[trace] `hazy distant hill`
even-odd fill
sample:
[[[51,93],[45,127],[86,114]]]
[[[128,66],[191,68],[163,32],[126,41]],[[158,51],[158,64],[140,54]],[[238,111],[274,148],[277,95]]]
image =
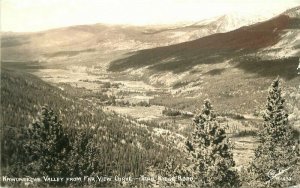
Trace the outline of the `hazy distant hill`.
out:
[[[106,56],[111,53],[113,57],[121,57],[118,55],[138,50],[170,45],[197,39],[206,36],[217,33],[225,32],[265,19],[261,17],[249,18],[242,19],[237,15],[231,14],[218,17],[193,23],[187,23],[174,25],[142,26],[108,25],[101,24],[89,25],[84,25],[55,29],[34,33],[2,33],[2,60],[35,60],[54,63],[60,62],[69,64],[76,61],[63,61],[67,58],[76,56],[83,57],[84,61],[88,61],[86,56]],[[93,57],[90,61],[94,61]]]
[[[299,50],[300,41],[299,43],[300,24],[299,17],[290,17],[286,14],[283,14],[267,21],[248,26],[243,27],[236,30],[225,33],[219,33],[204,37],[196,40],[169,46],[139,51],[133,55],[126,58],[115,61],[110,66],[109,70],[114,71],[123,71],[130,68],[136,69],[143,68],[152,71],[154,75],[156,72],[167,71],[178,73],[191,70],[195,66],[203,64],[214,64],[221,63],[227,60],[244,59],[244,60],[249,59],[258,58],[257,61],[252,62],[255,67],[258,61],[269,60],[265,58],[271,56],[271,52],[277,51],[271,58],[298,57],[300,55]],[[286,71],[280,68],[272,73],[275,75],[281,75],[287,77],[293,77],[297,76],[296,71],[298,64],[298,59],[294,58],[294,60],[289,61],[284,65],[287,69]],[[259,65],[262,70],[261,74],[263,75],[265,71],[269,71],[269,63]],[[281,56],[278,54],[282,51],[286,51],[287,47],[294,50]],[[237,67],[248,69],[246,65],[240,60],[236,62],[241,64]],[[245,58],[246,55],[252,55],[248,58]],[[295,11],[299,11],[299,9],[292,9]],[[281,66],[280,64],[275,66],[277,67]]]
[[[187,70],[199,64],[215,63],[238,56],[242,56],[251,53],[255,53],[264,48],[272,46],[278,43],[282,40],[281,35],[286,33],[286,29],[290,29],[290,17],[282,15],[267,21],[242,28],[226,33],[221,33],[208,36],[192,41],[174,45],[146,50],[140,51],[134,55],[127,58],[116,61],[111,64],[110,70],[117,71],[125,70],[128,68],[138,68],[148,66],[148,69],[159,71],[172,71],[179,72]],[[296,28],[297,32],[299,33],[299,28]]]

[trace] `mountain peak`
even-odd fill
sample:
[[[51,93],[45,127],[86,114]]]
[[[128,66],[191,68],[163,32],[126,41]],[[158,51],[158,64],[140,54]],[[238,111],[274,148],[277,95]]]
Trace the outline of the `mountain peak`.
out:
[[[283,14],[288,16],[292,18],[300,18],[300,6],[299,6],[289,9],[283,13]]]

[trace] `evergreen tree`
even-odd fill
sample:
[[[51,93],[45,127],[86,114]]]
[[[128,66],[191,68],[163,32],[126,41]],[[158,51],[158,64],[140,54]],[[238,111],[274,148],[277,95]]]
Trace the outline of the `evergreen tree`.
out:
[[[195,178],[201,186],[208,187],[234,187],[239,185],[239,179],[236,171],[231,168],[235,166],[233,159],[233,155],[231,151],[231,146],[226,136],[225,130],[220,125],[217,121],[211,104],[207,99],[204,103],[204,106],[201,113],[194,118],[195,126],[195,130],[193,134],[193,138],[192,142],[187,142],[187,146],[188,150],[192,153],[192,157],[194,161],[193,168]]]
[[[24,148],[26,157],[23,164],[24,175],[31,175],[35,177],[47,176],[56,177],[66,177],[68,174],[68,168],[67,164],[68,158],[68,154],[70,150],[69,140],[60,122],[55,114],[45,106],[44,106],[39,116],[38,120],[29,127],[26,134],[27,139],[24,144]]]
[[[173,176],[174,181],[165,181],[157,182],[162,186],[183,187],[191,187],[189,186],[193,185],[193,180],[184,180],[181,178],[186,177],[192,177],[191,172],[191,166],[187,164],[176,164],[175,157],[171,156],[170,158],[169,156],[165,162],[164,167],[161,171],[160,174],[164,177],[172,178]],[[186,155],[180,156],[185,159],[185,160],[189,158],[185,156]]]
[[[279,183],[284,183],[284,181],[274,181],[279,178],[274,178],[277,174],[285,170],[295,171],[291,169],[297,163],[297,155],[299,154],[296,148],[296,144],[293,138],[292,128],[288,124],[288,115],[284,108],[284,104],[285,100],[282,97],[279,78],[276,78],[269,89],[269,95],[267,99],[266,109],[263,116],[264,120],[263,126],[258,135],[259,140],[260,144],[255,151],[255,157],[250,167],[250,171],[254,177],[251,177],[256,181],[265,183],[270,185],[279,186],[278,182]],[[289,173],[287,171],[284,176],[285,176]],[[290,179],[288,183],[291,183]]]
[[[22,150],[19,151],[15,154],[18,154],[16,164],[11,166],[12,175],[17,175],[17,177],[23,177],[27,176],[36,177],[41,177],[45,176],[52,177],[77,177],[101,175],[104,170],[99,158],[100,154],[99,144],[92,129],[87,128],[83,130],[74,127],[66,129],[64,128],[53,111],[46,106],[44,106],[39,114],[37,119],[33,124],[26,128],[22,135],[23,135],[21,145]],[[90,183],[82,181],[72,182],[61,181],[63,182],[41,182],[38,186],[66,186],[70,185],[75,186],[82,186]],[[100,186],[106,185],[105,182]]]

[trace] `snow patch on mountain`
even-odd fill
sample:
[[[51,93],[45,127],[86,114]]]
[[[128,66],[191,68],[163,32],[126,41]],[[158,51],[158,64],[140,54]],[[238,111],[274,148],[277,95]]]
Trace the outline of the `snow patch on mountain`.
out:
[[[167,31],[171,34],[167,37],[174,40],[170,43],[173,44],[189,41],[194,40],[210,35],[217,33],[223,33],[231,31],[237,29],[241,27],[250,25],[270,19],[273,15],[264,16],[260,15],[248,14],[242,15],[239,13],[229,13],[224,15],[207,19],[192,23],[188,24],[181,28],[173,29],[173,31]]]

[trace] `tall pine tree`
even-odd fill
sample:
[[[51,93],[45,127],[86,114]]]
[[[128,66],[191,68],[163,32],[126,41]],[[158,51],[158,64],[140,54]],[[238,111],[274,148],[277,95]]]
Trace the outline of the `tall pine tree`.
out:
[[[188,150],[192,153],[193,163],[193,170],[195,174],[198,185],[205,187],[234,187],[239,185],[239,180],[238,176],[236,172],[233,168],[235,164],[233,160],[233,155],[231,151],[231,146],[226,136],[225,129],[221,127],[217,120],[210,102],[206,100],[203,107],[202,111],[199,115],[194,118],[195,130],[193,134],[193,138],[192,142],[188,142],[187,145]]]
[[[296,144],[293,138],[292,129],[288,124],[288,115],[284,108],[284,104],[285,100],[282,96],[280,85],[280,81],[279,78],[276,78],[269,89],[269,95],[267,99],[266,109],[263,116],[264,120],[263,128],[259,132],[258,136],[260,144],[255,151],[255,156],[253,162],[251,163],[250,170],[253,176],[252,178],[256,181],[264,184],[278,186],[283,185],[283,183],[292,183],[291,176],[287,179],[288,178],[282,178],[290,174],[288,171],[294,171],[297,160],[297,156],[299,153],[297,150]],[[284,176],[280,177],[277,176]],[[280,180],[282,181],[275,181]]]
[[[24,175],[31,175],[37,177],[41,176],[62,177],[67,176],[69,169],[67,165],[68,158],[68,154],[71,148],[68,137],[65,132],[60,122],[54,112],[45,105],[42,109],[37,121],[28,129],[27,134],[27,138],[25,142],[24,147],[26,158],[23,168],[24,168]]]

